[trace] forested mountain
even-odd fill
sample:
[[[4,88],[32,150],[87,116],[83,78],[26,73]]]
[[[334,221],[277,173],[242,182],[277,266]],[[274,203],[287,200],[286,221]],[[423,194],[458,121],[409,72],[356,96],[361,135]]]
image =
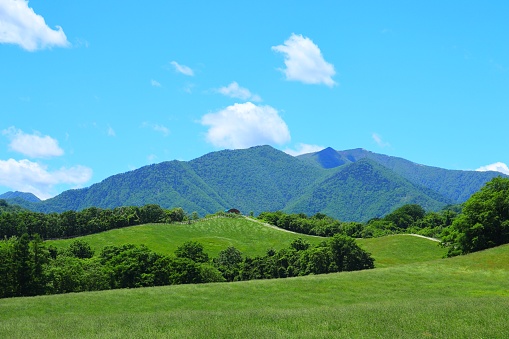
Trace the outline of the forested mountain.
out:
[[[227,150],[210,153],[190,161],[170,161],[143,167],[139,169],[110,177],[87,188],[67,191],[53,198],[40,202],[29,202],[17,198],[14,202],[32,210],[44,212],[62,212],[68,210],[79,210],[89,207],[113,208],[118,206],[156,204],[164,208],[181,207],[189,213],[195,211],[202,215],[234,207],[245,213],[282,210],[287,212],[311,214],[321,212],[345,221],[364,221],[384,215],[404,204],[417,203],[430,210],[438,210],[447,204],[463,202],[486,182],[501,173],[491,172],[454,171],[419,165],[403,159],[386,156],[359,149],[337,152],[330,147],[320,152],[294,157],[268,146],[258,146],[241,150]]]
[[[4,200],[11,199],[19,199],[24,200],[30,202],[40,202],[40,199],[32,193],[28,193],[16,191],[15,192],[9,191],[11,192],[7,192],[0,195],[0,199],[6,199]]]
[[[297,201],[286,208],[294,212],[303,211],[312,214],[320,212],[328,215],[332,215],[341,220],[347,220],[366,221],[374,217],[381,217],[398,206],[406,204],[418,204],[428,210],[438,210],[451,202],[439,194],[430,190],[416,185],[379,164],[367,158],[339,167],[338,171],[310,190]]]
[[[298,158],[310,164],[323,168],[335,168],[349,163],[353,163],[363,159],[370,159],[417,185],[425,187],[441,195],[452,203],[461,203],[467,200],[471,195],[477,191],[488,181],[497,176],[506,176],[498,172],[484,172],[472,171],[450,170],[417,164],[405,159],[374,153],[360,148],[356,149],[341,151],[337,151],[329,147],[321,151],[298,156]]]

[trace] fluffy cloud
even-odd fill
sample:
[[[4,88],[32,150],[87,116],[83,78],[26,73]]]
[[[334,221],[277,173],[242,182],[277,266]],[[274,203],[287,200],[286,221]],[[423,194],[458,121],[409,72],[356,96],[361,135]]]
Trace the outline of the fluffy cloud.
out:
[[[262,100],[261,99],[258,95],[254,94],[253,94],[246,88],[240,87],[237,82],[233,82],[228,85],[228,86],[220,88],[216,91],[226,96],[243,100],[249,100],[257,102]]]
[[[53,186],[60,184],[71,184],[78,187],[91,179],[92,175],[92,169],[82,166],[77,166],[69,168],[64,168],[54,171],[48,171],[46,166],[26,159],[20,160],[9,159],[8,161],[0,160],[0,185],[8,187],[13,190],[26,192],[30,192],[42,199],[46,199],[52,196]]]
[[[284,54],[286,69],[281,69],[285,75],[287,80],[291,80],[300,81],[307,84],[324,84],[330,87],[336,84],[332,78],[335,74],[334,66],[325,61],[320,50],[316,44],[310,39],[301,35],[292,34],[289,39],[285,41],[283,45],[273,46],[272,50],[279,52]]]
[[[28,6],[28,1],[22,0],[0,0],[0,43],[16,44],[29,51],[34,51],[38,49],[48,48],[54,46],[65,47],[70,45],[63,30],[60,26],[56,26],[56,31],[47,26],[43,17],[35,13],[33,9]]]
[[[384,141],[381,136],[376,133],[373,133],[372,136],[373,140],[377,143],[377,145],[381,147],[386,147],[391,145],[389,143]]]
[[[504,163],[500,162],[496,162],[496,163],[480,167],[475,171],[495,171],[503,173],[509,175],[509,167]]]
[[[286,124],[279,115],[277,110],[269,106],[258,106],[250,102],[240,104],[237,103],[218,112],[204,115],[201,120],[201,124],[210,127],[206,135],[207,141],[218,147],[232,148],[236,149],[265,144],[284,144],[290,140],[290,133]]]
[[[174,67],[177,72],[188,76],[194,76],[194,72],[190,67],[183,65],[178,64],[176,61],[172,61],[171,63]]]
[[[284,152],[288,154],[293,156],[297,156],[302,154],[313,153],[318,152],[324,149],[326,147],[321,146],[308,144],[300,143],[299,143],[296,148],[295,150],[289,149],[285,149]]]
[[[151,81],[151,85],[154,87],[161,87],[161,84],[157,81],[152,79]]]
[[[12,126],[7,129],[3,130],[2,134],[8,137],[11,141],[9,145],[10,149],[33,158],[46,158],[64,155],[64,151],[58,146],[58,141],[48,136],[43,136],[37,132],[33,134],[27,134],[20,130]]]

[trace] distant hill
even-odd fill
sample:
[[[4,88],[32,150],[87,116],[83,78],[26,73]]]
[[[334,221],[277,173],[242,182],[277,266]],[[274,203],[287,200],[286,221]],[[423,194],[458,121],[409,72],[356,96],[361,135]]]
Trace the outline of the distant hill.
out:
[[[234,207],[245,214],[279,210],[287,212],[311,214],[321,212],[344,221],[363,221],[382,216],[407,203],[417,203],[429,210],[437,210],[450,203],[461,203],[493,177],[502,174],[494,172],[454,171],[415,164],[407,160],[374,153],[361,149],[338,151],[328,148],[318,152],[294,157],[268,146],[258,146],[247,149],[213,152],[190,161],[168,161],[112,176],[87,188],[66,191],[51,199],[34,203],[16,198],[16,203],[32,210],[44,212],[62,212],[68,210],[79,210],[89,207],[111,208],[128,205],[158,204],[164,208],[181,207],[189,213],[195,211],[202,215]]]
[[[31,193],[28,193],[16,191],[14,192],[10,191],[0,195],[0,199],[6,199],[4,200],[13,199],[21,199],[30,202],[39,202],[41,201],[38,197]]]
[[[298,156],[299,159],[304,161],[309,164],[323,168],[335,168],[346,164],[353,163],[363,159],[369,159],[374,161],[404,178],[417,185],[425,187],[439,194],[448,200],[455,204],[464,202],[475,192],[481,188],[486,182],[497,176],[506,176],[498,172],[484,172],[472,171],[450,170],[418,164],[402,158],[395,157],[374,153],[360,148],[356,149],[341,151],[337,151],[329,147],[321,151]]]
[[[418,204],[429,210],[439,210],[452,201],[431,190],[418,186],[368,158],[341,166],[338,171],[311,189],[287,208],[293,211],[305,211],[311,215],[320,212],[329,215],[333,215],[341,220],[347,220],[366,221],[374,217],[381,217],[398,206],[406,204]]]

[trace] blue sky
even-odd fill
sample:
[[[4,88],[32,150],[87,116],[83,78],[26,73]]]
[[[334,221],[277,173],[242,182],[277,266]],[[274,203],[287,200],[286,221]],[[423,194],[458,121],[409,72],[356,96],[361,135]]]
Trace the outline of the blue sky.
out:
[[[291,154],[315,151],[328,146],[338,150],[357,148],[404,158],[420,164],[460,170],[493,169],[509,173],[509,36],[509,1],[255,1],[152,1],[148,2],[0,0],[0,193],[12,190],[29,191],[45,199],[68,189],[88,186],[112,175],[166,160],[191,160],[212,151],[268,144]]]

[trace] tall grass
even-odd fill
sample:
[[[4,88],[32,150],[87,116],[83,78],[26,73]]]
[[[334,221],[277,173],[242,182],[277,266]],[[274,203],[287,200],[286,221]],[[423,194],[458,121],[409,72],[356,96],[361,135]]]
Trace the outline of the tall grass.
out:
[[[286,279],[198,285],[187,285],[22,298],[0,300],[0,337],[11,338],[166,338],[173,337],[220,338],[224,337],[253,338],[265,337],[288,338],[329,338],[333,337],[364,338],[506,338],[509,333],[507,314],[509,307],[509,246],[503,246],[467,256],[409,264],[371,270]]]

